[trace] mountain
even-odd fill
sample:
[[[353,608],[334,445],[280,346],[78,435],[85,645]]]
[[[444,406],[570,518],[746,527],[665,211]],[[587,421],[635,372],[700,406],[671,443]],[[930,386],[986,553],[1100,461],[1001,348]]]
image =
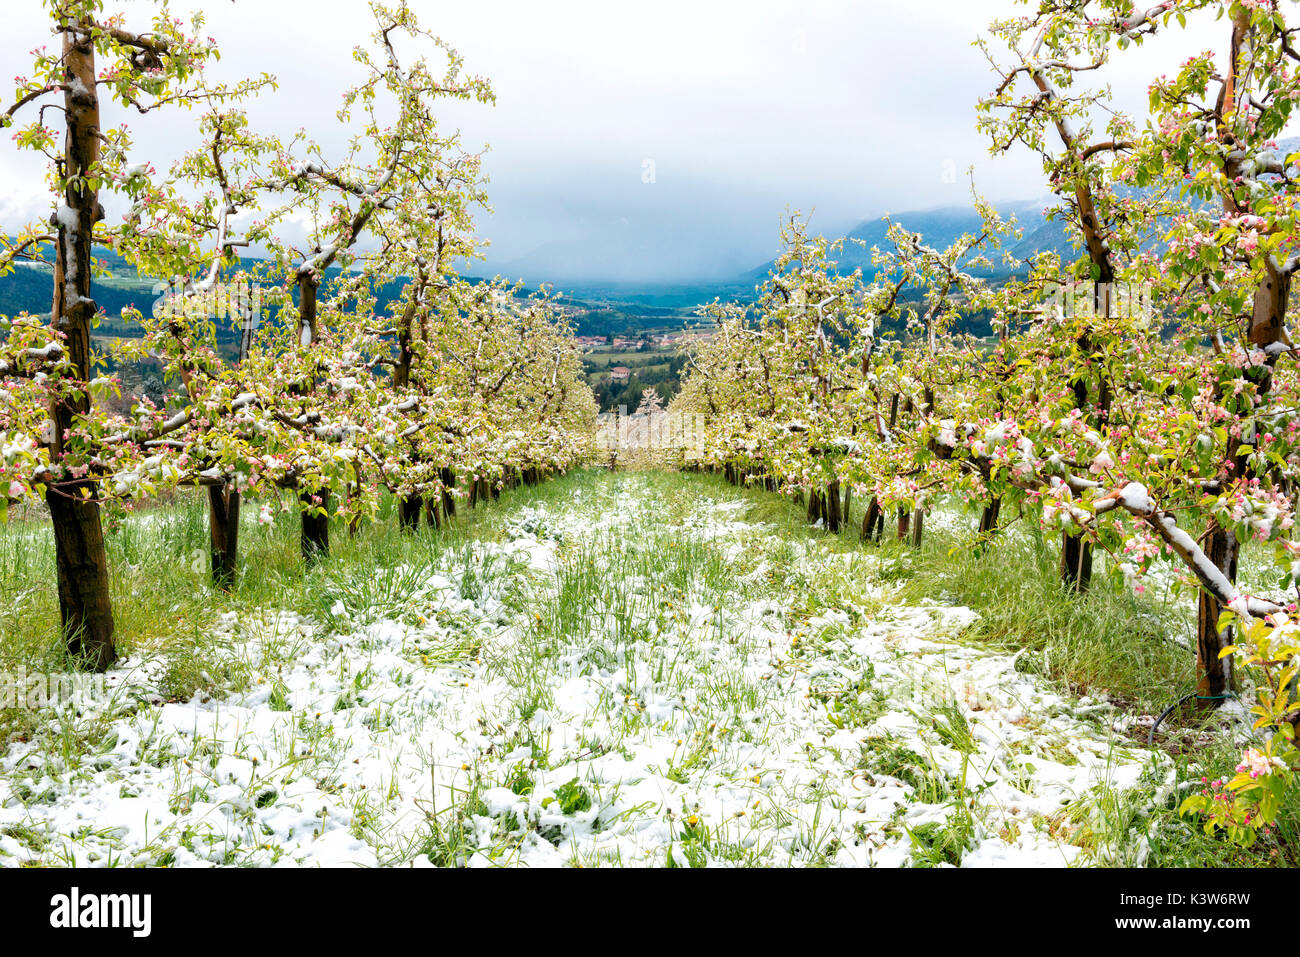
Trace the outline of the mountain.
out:
[[[558,238],[546,242],[521,257],[479,271],[524,278],[530,290],[548,282],[573,317],[578,332],[585,335],[623,334],[680,327],[688,322],[698,305],[719,298],[725,301],[749,301],[772,267],[774,259],[745,270],[743,258],[717,226],[698,222],[667,225],[648,219],[635,225],[623,219],[607,225],[588,224],[586,239]],[[1002,216],[1014,216],[1024,235],[1009,250],[1018,261],[1043,251],[1057,251],[1069,260],[1076,256],[1064,223],[1044,219],[1043,212],[1052,202],[1051,197],[998,203]],[[978,231],[982,222],[973,207],[943,206],[891,214],[891,220],[924,237],[925,243],[942,250],[963,233]],[[98,282],[96,299],[109,315],[103,334],[138,335],[113,319],[124,305],[146,308],[153,301],[152,284],[141,280],[119,260],[98,249],[95,254],[109,259],[114,278]],[[51,291],[49,270],[20,267],[0,280],[0,315],[49,312]],[[868,280],[873,277],[871,246],[886,246],[888,225],[883,216],[861,221],[845,230],[838,224],[820,230],[861,242],[845,242],[837,261],[843,271],[861,267]],[[1287,156],[1300,149],[1300,137],[1281,141],[1278,152]],[[380,291],[380,309],[400,291],[399,283]],[[700,279],[663,282],[663,275],[688,276],[698,274]],[[683,231],[690,234],[690,242],[680,242]],[[713,247],[708,258],[700,250]]]
[[[555,267],[568,274],[575,255],[597,256],[582,271],[588,278],[570,278],[554,283],[553,289],[573,318],[577,333],[584,335],[631,334],[682,327],[690,322],[698,305],[719,298],[725,301],[749,301],[771,267],[772,260],[748,270],[725,273],[730,278],[664,283],[649,278],[638,280],[616,279],[630,255],[640,256],[646,275],[680,272],[682,251],[658,242],[639,243],[629,232],[606,234],[604,246],[556,240],[499,269],[500,275],[527,277],[530,290]],[[133,270],[106,250],[96,249],[96,255],[106,259],[114,277],[97,281],[96,300],[107,313],[100,335],[138,336],[140,329],[117,318],[122,307],[132,305],[147,311],[156,296],[152,282],[139,279]],[[0,280],[0,315],[49,312],[52,279],[48,267],[21,266]],[[961,233],[979,228],[980,221],[973,208],[948,206],[900,213],[893,220],[924,235],[926,242],[940,249],[948,245]],[[1015,250],[1022,257],[1043,248],[1064,249],[1068,246],[1061,225],[1042,220],[1043,201],[1028,201],[1002,204],[1003,215],[1014,213],[1026,229],[1026,236]],[[863,267],[864,274],[871,276],[870,246],[885,243],[887,226],[881,218],[860,222],[846,234],[867,244],[846,243],[840,259],[841,268]],[[379,309],[400,292],[399,283],[379,291]],[[330,269],[327,277],[336,278],[338,269]]]

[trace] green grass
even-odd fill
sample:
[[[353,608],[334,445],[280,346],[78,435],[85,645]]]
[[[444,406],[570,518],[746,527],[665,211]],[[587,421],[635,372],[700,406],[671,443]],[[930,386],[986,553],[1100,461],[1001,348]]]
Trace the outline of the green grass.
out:
[[[800,619],[847,608],[850,620],[871,618],[880,608],[862,589],[868,579],[892,584],[894,602],[917,604],[924,600],[967,605],[981,615],[961,640],[1020,655],[1018,667],[1133,713],[1156,713],[1194,685],[1194,655],[1174,637],[1187,635],[1188,596],[1135,595],[1121,583],[1098,573],[1087,596],[1074,596],[1057,585],[1055,543],[1026,530],[1000,535],[978,553],[970,547],[977,517],[969,511],[950,524],[928,523],[923,546],[860,542],[861,503],[845,531],[835,536],[807,527],[802,508],[772,493],[733,487],[714,475],[654,474],[647,477],[657,523],[640,518],[634,548],[615,532],[562,545],[565,560],[553,590],[511,593],[515,611],[527,611],[529,623],[516,654],[492,664],[511,680],[521,730],[533,714],[552,705],[542,672],[594,628],[610,628],[610,639],[583,649],[595,667],[652,668],[658,681],[701,694],[715,716],[754,708],[759,694],[741,675],[692,671],[652,654],[645,621],[672,622],[688,599],[716,609],[705,637],[727,640],[727,602],[758,600],[775,589],[794,597]],[[230,595],[208,585],[206,500],[185,494],[133,517],[105,516],[120,653],[144,653],[163,661],[163,696],[177,700],[246,685],[255,669],[222,653],[221,615],[282,608],[325,624],[421,615],[420,591],[432,570],[449,562],[458,568],[463,597],[510,586],[507,570],[476,558],[475,541],[504,541],[502,517],[523,507],[618,493],[608,473],[585,470],[536,488],[506,491],[500,501],[472,510],[462,507],[450,528],[400,533],[391,502],[353,537],[340,522],[331,527],[332,554],[311,570],[301,566],[296,514],[279,512],[268,527],[246,524],[241,531],[238,587]],[[37,517],[0,527],[0,667],[58,671],[70,668],[58,636],[52,541],[48,526]],[[1086,839],[1102,846],[1136,830],[1145,835],[1149,864],[1164,866],[1294,866],[1300,862],[1300,796],[1289,799],[1275,834],[1245,852],[1177,817],[1177,791],[1154,808],[1115,800]],[[859,756],[863,771],[898,778],[929,802],[954,805],[947,821],[910,829],[914,864],[956,863],[969,842],[971,823],[961,812],[964,783],[940,772],[931,757],[878,737]],[[745,504],[745,521],[770,525],[766,552],[727,559],[718,547],[672,532],[699,494]],[[443,864],[463,860],[483,781],[477,781],[452,803],[433,809],[419,847]],[[694,865],[707,854],[744,863],[764,850],[732,845],[725,827],[688,826],[685,808],[676,826],[673,862]],[[822,696],[833,726],[865,727],[887,703],[871,699],[871,674]],[[1237,762],[1234,747],[1220,742],[1187,754],[1172,748],[1179,782],[1222,775]],[[66,753],[93,754],[104,747],[104,727],[68,722],[45,746]],[[685,780],[720,742],[719,728],[700,727],[674,758],[673,772]],[[526,794],[551,755],[545,735],[521,731],[510,746],[531,746],[536,768],[522,763],[506,786]],[[598,812],[606,796],[576,777],[553,792],[565,815]],[[936,702],[935,737],[963,754],[972,742],[961,711]],[[451,660],[478,655],[477,639],[452,628],[445,645],[424,649],[431,658]],[[628,735],[646,720],[630,686],[607,701]],[[0,710],[0,743],[32,736],[31,712]],[[259,666],[291,661],[298,649],[269,636]],[[811,547],[845,558],[810,575],[800,558]],[[502,821],[498,850],[507,856],[528,825]],[[43,841],[39,832],[14,825],[9,836],[28,846]],[[737,740],[762,741],[762,727],[737,728]],[[587,742],[593,753],[618,746],[613,736]],[[1206,720],[1189,714],[1182,726],[1199,728]],[[259,792],[252,800],[274,802],[274,794]]]
[[[832,550],[876,557],[876,577],[896,582],[898,601],[917,603],[927,600],[966,605],[981,616],[961,637],[999,651],[1020,652],[1017,669],[1044,676],[1072,692],[1112,703],[1121,714],[1157,714],[1196,685],[1192,625],[1196,593],[1151,589],[1139,596],[1106,569],[1099,555],[1090,588],[1083,597],[1069,592],[1058,583],[1059,542],[1020,522],[992,538],[981,550],[973,547],[979,512],[946,504],[954,521],[927,524],[921,548],[897,541],[890,521],[880,543],[860,539],[863,504],[855,502],[852,515],[838,535],[807,528],[804,508],[772,493],[732,487],[718,476],[701,475],[697,481],[753,502],[750,519],[771,523],[785,539],[819,538]],[[1147,865],[1171,867],[1296,866],[1300,863],[1300,793],[1293,792],[1283,807],[1275,832],[1248,850],[1234,846],[1219,836],[1205,834],[1196,820],[1177,816],[1183,792],[1175,792],[1154,809],[1116,802],[1102,822],[1112,833],[1090,835],[1083,840],[1113,843],[1134,827],[1146,835]],[[1162,743],[1175,762],[1178,783],[1231,775],[1241,751],[1220,733],[1213,712],[1189,710],[1171,715],[1162,727]],[[952,782],[943,779],[925,757],[876,739],[864,754],[861,766],[898,777],[934,801],[951,796]],[[952,823],[927,826],[913,833],[916,863],[923,866],[959,858],[951,843]],[[787,581],[787,587],[805,589],[810,609],[833,605],[844,592],[842,581]],[[1166,729],[1204,735],[1194,748],[1163,734]],[[1146,729],[1137,729],[1133,738],[1145,745]]]
[[[173,701],[242,686],[248,677],[223,652],[218,622],[222,615],[266,608],[283,609],[330,624],[334,619],[331,609],[341,602],[348,610],[379,616],[402,611],[415,587],[446,552],[464,553],[467,543],[493,523],[488,514],[509,504],[510,492],[501,504],[476,510],[465,509],[451,529],[404,534],[397,529],[391,502],[386,504],[378,520],[351,537],[342,521],[331,523],[331,556],[308,572],[301,562],[296,514],[276,511],[274,523],[264,528],[246,521],[241,528],[238,586],[231,594],[211,588],[208,560],[207,502],[202,495],[181,493],[167,504],[150,504],[131,516],[105,509],[104,522],[119,657],[146,655],[163,663],[160,693]],[[73,670],[59,634],[52,532],[38,514],[0,527],[0,670],[59,673]],[[0,709],[0,742],[30,733],[31,714],[19,709]],[[257,515],[259,502],[245,501],[244,516]]]
[[[1022,651],[1017,667],[1052,679],[1075,693],[1110,701],[1124,714],[1159,713],[1196,685],[1192,622],[1196,593],[1185,589],[1179,594],[1152,589],[1138,596],[1118,578],[1104,574],[1100,556],[1089,591],[1083,597],[1069,592],[1058,583],[1059,541],[1044,538],[1035,528],[1022,528],[1020,534],[995,536],[982,550],[972,548],[979,513],[950,506],[964,519],[953,530],[927,525],[921,548],[896,541],[890,523],[880,544],[860,540],[861,511],[836,538],[881,556],[884,574],[898,581],[900,599],[913,602],[928,599],[967,605],[981,616],[962,638],[1007,651]],[[1179,818],[1177,810],[1182,794],[1178,791],[1154,809],[1116,805],[1112,840],[1138,822],[1147,839],[1149,866],[1184,867],[1297,866],[1300,862],[1300,793],[1292,792],[1282,810],[1275,833],[1248,850],[1236,847],[1219,836],[1206,834],[1195,819]],[[1213,712],[1189,710],[1171,715],[1161,728],[1207,733],[1208,746],[1188,747],[1171,738],[1165,745],[1177,764],[1177,782],[1229,776],[1240,758],[1240,748],[1217,734]],[[916,786],[942,792],[923,758],[910,753],[886,761]],[[937,825],[916,836],[918,859],[933,863],[951,856],[946,827]],[[789,505],[786,510],[800,515],[803,510]],[[1145,729],[1134,735],[1145,744]]]
[[[1060,681],[1072,691],[1102,697],[1139,710],[1159,710],[1195,684],[1195,655],[1171,636],[1188,634],[1185,613],[1176,603],[1136,594],[1115,578],[1096,573],[1086,595],[1073,594],[1059,584],[1057,543],[1034,534],[999,535],[982,552],[971,548],[977,516],[968,513],[969,531],[928,530],[919,549],[889,541],[880,550],[899,566],[893,573],[904,581],[900,597],[913,602],[927,598],[967,605],[981,615],[966,637],[1006,650],[1035,652],[1022,658],[1023,668]]]

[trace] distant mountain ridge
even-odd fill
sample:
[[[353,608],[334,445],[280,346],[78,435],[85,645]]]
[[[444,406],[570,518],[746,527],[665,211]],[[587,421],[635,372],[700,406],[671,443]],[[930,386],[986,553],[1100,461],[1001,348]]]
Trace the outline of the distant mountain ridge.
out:
[[[655,265],[646,273],[681,274],[685,252],[651,239],[643,241],[631,232],[615,231],[589,242],[556,239],[491,271],[508,277],[522,276],[531,290],[546,282],[571,309],[581,334],[622,334],[640,329],[663,328],[686,321],[696,306],[717,299],[748,302],[774,265],[774,259],[724,278],[668,281],[617,279],[621,262],[634,255]],[[841,270],[861,269],[868,280],[874,277],[870,247],[888,244],[886,216],[910,231],[920,233],[928,245],[943,250],[962,234],[978,231],[982,223],[973,206],[946,205],[879,215],[859,222],[843,235],[848,239],[836,259]],[[1045,219],[1043,212],[1057,201],[1047,194],[1037,199],[995,203],[1002,216],[1014,216],[1024,235],[1008,249],[1018,261],[1045,251],[1056,251],[1069,260],[1077,255],[1064,222]],[[46,271],[21,267],[0,280],[0,314],[47,313],[50,307],[51,278]],[[152,301],[151,284],[138,278],[119,258],[108,256],[115,278],[99,285],[96,300],[112,317],[124,306],[147,308]],[[1278,152],[1284,157],[1300,150],[1300,136],[1279,141]],[[396,283],[380,292],[381,307],[401,290]],[[992,276],[1006,276],[1005,270],[993,270]]]
[[[716,299],[746,302],[754,297],[755,289],[767,276],[775,260],[769,260],[730,279],[669,282],[608,281],[599,279],[558,281],[549,284],[575,312],[575,323],[580,334],[621,334],[645,328],[660,328],[686,321],[696,306]],[[892,220],[924,236],[926,243],[942,249],[963,233],[979,229],[980,219],[973,207],[947,206],[892,214]],[[0,314],[49,313],[52,280],[47,270],[21,267],[0,280]],[[1015,215],[1026,236],[1012,248],[1019,258],[1047,248],[1067,252],[1069,244],[1062,224],[1047,221],[1041,216],[1048,199],[1000,204],[1003,215]],[[151,282],[142,280],[120,259],[98,248],[95,254],[108,259],[115,278],[99,284],[96,301],[109,313],[110,327],[121,325],[111,321],[125,305],[147,310],[152,303]],[[837,261],[844,271],[860,267],[868,278],[873,276],[870,248],[886,242],[887,225],[882,217],[862,221],[848,232],[848,238],[863,241],[845,243]],[[380,292],[380,309],[401,290],[395,282]],[[545,280],[535,272],[527,278],[530,290]],[[557,242],[550,250],[555,253],[568,245]],[[116,334],[130,334],[126,329],[114,328]],[[615,258],[624,250],[614,249],[609,254]],[[330,269],[330,278],[336,277],[338,269]],[[502,275],[514,275],[504,268]]]

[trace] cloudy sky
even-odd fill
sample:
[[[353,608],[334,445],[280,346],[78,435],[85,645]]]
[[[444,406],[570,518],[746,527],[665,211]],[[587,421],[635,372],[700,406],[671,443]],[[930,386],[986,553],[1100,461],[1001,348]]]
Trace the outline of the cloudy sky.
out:
[[[978,188],[995,200],[1033,199],[1045,192],[1038,162],[1026,154],[992,158],[974,126],[976,100],[991,88],[989,68],[971,42],[990,19],[1023,9],[1005,0],[461,0],[411,0],[424,23],[459,49],[469,70],[492,78],[497,105],[451,104],[444,113],[470,143],[487,145],[493,215],[479,215],[480,233],[491,241],[487,267],[530,279],[602,278],[643,282],[726,277],[755,266],[774,254],[779,220],[787,207],[809,213],[820,230],[837,233],[879,214],[967,202],[966,167],[974,166]],[[223,46],[222,74],[275,73],[281,84],[251,111],[257,125],[286,134],[302,126],[316,139],[339,150],[347,135],[333,115],[342,92],[356,75],[349,51],[370,34],[371,22],[365,0],[204,0],[209,32]],[[1110,78],[1122,102],[1141,104],[1150,75],[1169,70],[1190,51],[1219,44],[1213,33],[1176,37],[1119,61]],[[39,164],[0,148],[0,216],[6,229],[46,205]],[[6,38],[0,57],[0,77],[29,73],[26,51],[48,38],[41,0],[5,0]],[[141,157],[159,163],[193,141],[193,117],[171,112],[132,119]],[[139,0],[108,1],[143,22],[153,4]]]

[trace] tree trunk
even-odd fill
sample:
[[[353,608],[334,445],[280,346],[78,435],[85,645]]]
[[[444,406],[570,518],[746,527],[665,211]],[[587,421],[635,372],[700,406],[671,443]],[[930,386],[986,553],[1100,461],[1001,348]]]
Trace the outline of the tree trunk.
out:
[[[317,505],[313,505],[310,493],[303,493],[300,497],[302,504],[301,553],[305,565],[311,565],[329,553],[329,492],[323,489],[320,494],[321,502]]]
[[[1218,630],[1218,619],[1223,609],[1218,600],[1201,588],[1198,599],[1197,636],[1198,694],[1214,699],[1234,689],[1233,657],[1219,658],[1220,651],[1232,642],[1232,628]],[[1282,341],[1285,314],[1290,295],[1291,277],[1269,262],[1262,282],[1255,292],[1249,338],[1252,345],[1265,349]],[[1237,574],[1239,546],[1234,534],[1212,519],[1202,541],[1202,547],[1207,557],[1228,581],[1235,583]],[[1253,370],[1260,395],[1267,395],[1271,390],[1276,353],[1269,356],[1264,365]],[[1239,454],[1235,440],[1230,446],[1229,453],[1235,464],[1234,475],[1246,475],[1245,457]]]
[[[98,503],[82,498],[81,490],[86,489],[94,493],[94,483],[82,482],[51,486],[46,495],[55,537],[58,593],[63,634],[69,653],[81,663],[98,671],[106,669],[116,658],[113,636],[114,622],[111,608],[106,552]]]
[[[319,280],[315,275],[310,273],[299,276],[298,282],[299,290],[299,343],[305,347],[315,343],[318,337],[318,319],[317,315]]]
[[[419,285],[404,310],[400,319],[398,331],[398,353],[393,372],[393,384],[397,389],[409,386],[413,355],[411,347],[413,330],[417,308],[425,285],[423,270],[420,271]]]
[[[210,539],[210,568],[214,587],[226,591],[233,591],[237,584],[237,574],[238,538],[241,503],[240,493],[234,490],[224,479],[221,485],[208,487]],[[238,361],[241,365],[248,358],[257,317],[250,302],[241,324]]]
[[[1076,535],[1064,533],[1059,568],[1061,582],[1069,591],[1080,594],[1087,591],[1090,583],[1092,564],[1092,545],[1082,533]],[[1083,409],[1088,408],[1087,385],[1081,380],[1075,383],[1076,407]],[[1089,421],[1096,425],[1096,417],[1089,415]],[[1083,342],[1087,342],[1086,336]]]
[[[838,532],[840,525],[840,494],[838,479],[828,484],[824,494],[826,505],[826,524],[827,530],[833,533]]]
[[[456,516],[456,506],[455,499],[450,490],[456,488],[457,479],[454,472],[449,468],[440,470],[440,480],[446,489],[442,492],[443,511],[444,515],[449,521]]]
[[[359,464],[354,461],[353,466],[355,481],[347,484],[347,508],[346,526],[349,537],[353,538],[357,535],[363,516],[363,512],[355,506],[361,497],[364,480],[364,474]]]
[[[431,528],[442,528],[442,523],[438,501],[435,497],[431,496],[425,499],[424,502],[427,526]]]
[[[907,508],[900,506],[898,510],[897,531],[897,537],[899,541],[906,541],[909,534],[911,521],[911,514]]]
[[[94,49],[89,30],[78,32],[70,27],[62,31],[63,65],[69,82],[64,90],[65,152],[62,172],[68,181],[63,204],[70,213],[52,218],[56,236],[51,325],[63,338],[63,347],[79,381],[91,380],[91,322],[99,310],[92,298],[92,240],[94,223],[104,216],[97,192],[84,177],[98,162],[101,136]],[[114,624],[110,601],[108,563],[95,482],[74,480],[55,484],[46,491],[54,535],[58,594],[63,634],[70,654],[101,672],[115,659]],[[58,464],[63,458],[65,438],[92,409],[88,391],[82,388],[79,395],[56,397],[50,406],[54,430],[50,459]]]
[[[918,509],[915,513],[912,525],[912,545],[919,548],[922,543],[924,517],[925,513],[924,509]]]
[[[213,586],[223,591],[231,591],[236,587],[239,521],[241,500],[239,492],[233,490],[228,483],[208,487],[210,540],[210,563]]]
[[[1222,696],[1233,687],[1233,656],[1220,658],[1220,652],[1233,641],[1231,625],[1220,632],[1218,628],[1218,619],[1223,609],[1219,601],[1202,588],[1199,594],[1197,621],[1198,694],[1208,697]],[[1202,547],[1207,557],[1229,581],[1235,581],[1238,561],[1238,544],[1234,534],[1220,527],[1213,519],[1202,541]]]
[[[402,498],[399,504],[399,527],[404,532],[413,532],[418,529],[421,511],[424,505],[424,500],[419,496],[413,495]]]
[[[1063,538],[1060,566],[1061,581],[1070,590],[1077,593],[1084,593],[1089,587],[1092,569],[1092,544],[1082,535],[1072,535],[1066,534]]]
[[[979,530],[979,535],[984,536],[993,533],[997,527],[1001,504],[1000,498],[993,498],[984,508],[981,515]]]
[[[864,540],[878,541],[883,533],[884,516],[883,511],[880,507],[877,499],[873,496],[868,503],[862,529],[862,536]]]

